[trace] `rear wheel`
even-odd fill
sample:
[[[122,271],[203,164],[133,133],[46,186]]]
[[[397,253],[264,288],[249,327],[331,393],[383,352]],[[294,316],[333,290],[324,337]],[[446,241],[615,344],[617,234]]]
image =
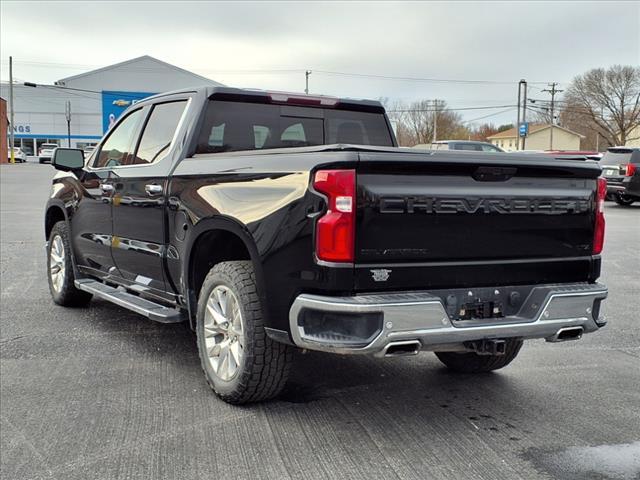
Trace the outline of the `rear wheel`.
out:
[[[204,281],[199,296],[196,328],[198,347],[202,367],[209,385],[221,399],[234,405],[271,399],[280,393],[287,380],[293,353],[291,347],[271,340],[265,332],[260,300],[257,293],[254,270],[251,261],[234,261],[219,263],[212,268]]]
[[[522,347],[523,341],[515,339],[506,339],[505,353],[502,355],[480,355],[474,352],[463,353],[451,352],[435,352],[438,359],[450,369],[456,372],[463,373],[478,373],[487,372],[505,367],[514,360]]]
[[[47,251],[48,282],[51,295],[55,303],[64,306],[84,306],[91,300],[92,295],[86,292],[79,290],[75,287],[75,277],[73,267],[67,223],[61,220],[55,224],[50,233]]]
[[[635,200],[635,199],[627,197],[621,194],[617,194],[614,198],[615,202],[619,205],[624,206],[629,206],[633,204]]]

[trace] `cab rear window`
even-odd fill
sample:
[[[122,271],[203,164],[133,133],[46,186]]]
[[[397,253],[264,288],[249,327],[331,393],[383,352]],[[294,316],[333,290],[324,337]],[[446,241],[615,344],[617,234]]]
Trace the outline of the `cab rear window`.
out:
[[[338,143],[383,146],[393,146],[392,139],[384,115],[380,113],[376,113],[331,109],[211,100],[207,108],[198,141],[197,153],[213,153],[233,151],[313,146]]]

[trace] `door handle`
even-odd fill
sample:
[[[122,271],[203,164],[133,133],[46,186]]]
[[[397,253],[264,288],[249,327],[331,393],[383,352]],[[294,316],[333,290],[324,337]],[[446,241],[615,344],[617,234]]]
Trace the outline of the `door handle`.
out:
[[[162,194],[163,188],[161,185],[154,184],[149,184],[145,185],[145,191],[151,196]]]
[[[106,183],[102,183],[101,185],[100,183],[100,188],[103,193],[111,193],[114,191],[114,187],[112,184]]]

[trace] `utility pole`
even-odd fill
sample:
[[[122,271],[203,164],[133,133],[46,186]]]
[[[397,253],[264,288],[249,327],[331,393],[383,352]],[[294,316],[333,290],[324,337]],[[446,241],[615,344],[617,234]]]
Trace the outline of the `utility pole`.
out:
[[[71,133],[70,129],[71,117],[71,103],[68,99],[65,103],[65,115],[67,123],[68,143],[68,148],[71,148]]]
[[[312,72],[313,71],[307,70],[305,72],[305,94],[308,94],[309,92],[309,77]]]
[[[541,91],[551,93],[551,100],[550,111],[551,115],[550,136],[550,145],[549,150],[553,150],[553,129],[555,121],[554,115],[555,97],[556,94],[563,92],[563,90],[559,90],[556,88],[558,84],[557,81],[547,85],[552,89],[545,89]]]
[[[526,123],[526,119],[527,103],[528,88],[526,80],[522,79],[521,82],[523,82],[524,90],[523,100],[523,104],[522,123]],[[522,150],[525,150],[526,140],[526,135],[522,137]]]
[[[14,107],[13,84],[12,61],[12,55],[9,58],[9,80],[10,120],[10,162],[15,164],[14,145]],[[4,154],[4,152],[1,153]]]
[[[521,94],[522,88],[521,88],[523,80],[518,83],[517,106],[517,112],[516,135],[516,150],[520,150],[519,145],[520,147],[520,139],[519,132],[521,121]]]
[[[438,100],[434,98],[433,103],[433,138],[432,143],[435,143],[437,140],[437,110]]]

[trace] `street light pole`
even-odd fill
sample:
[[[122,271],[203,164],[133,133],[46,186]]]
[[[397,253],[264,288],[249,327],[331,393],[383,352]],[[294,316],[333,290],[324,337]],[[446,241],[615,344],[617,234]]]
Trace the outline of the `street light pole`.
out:
[[[9,80],[10,120],[10,162],[15,164],[14,145],[14,109],[13,82],[12,57],[11,55],[9,58]]]
[[[521,140],[522,137],[522,150],[526,149],[525,148],[525,142],[526,136],[520,136],[520,126],[526,122],[526,114],[527,92],[527,82],[525,79],[521,79],[518,84],[517,116],[516,137],[516,150],[520,150]],[[522,118],[521,115],[521,110],[522,112]]]
[[[308,94],[309,92],[309,77],[312,72],[310,70],[306,70],[305,73],[305,94]]]
[[[65,100],[65,116],[67,124],[67,131],[68,147],[71,148],[71,131],[70,127],[71,119],[71,104],[70,100]],[[27,87],[37,88],[40,85],[33,82],[24,82],[23,85]],[[62,88],[55,85],[47,87],[55,87]],[[43,85],[46,86],[48,85]]]
[[[65,115],[67,123],[68,144],[68,148],[71,148],[71,134],[70,130],[71,116],[71,103],[68,99],[65,104]]]

